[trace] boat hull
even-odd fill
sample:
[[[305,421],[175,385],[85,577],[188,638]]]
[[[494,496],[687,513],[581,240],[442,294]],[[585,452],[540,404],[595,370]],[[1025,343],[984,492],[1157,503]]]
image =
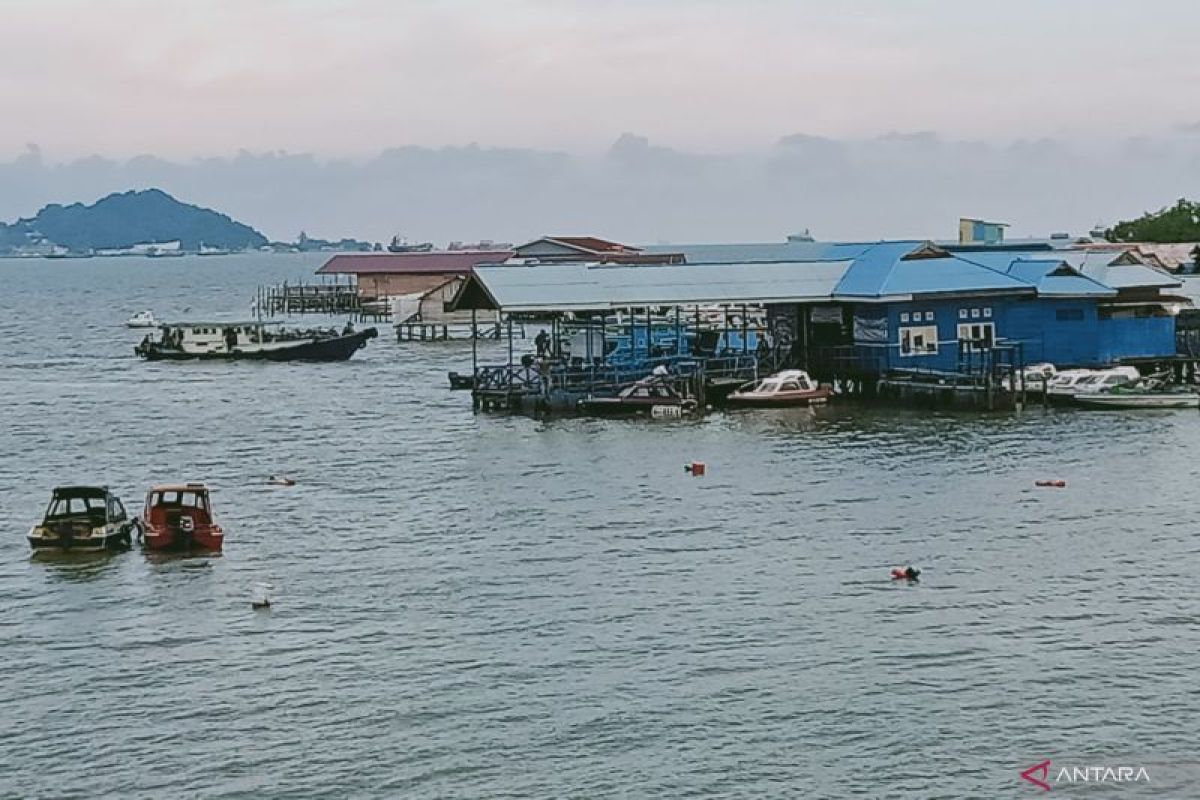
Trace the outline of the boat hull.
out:
[[[1175,409],[1200,408],[1200,394],[1156,394],[1152,393],[1140,394],[1106,394],[1076,395],[1075,402],[1080,405],[1092,408],[1135,409]]]
[[[100,536],[76,537],[44,536],[26,536],[33,551],[38,552],[98,552],[127,549],[132,545],[132,537],[128,529]]]
[[[832,391],[827,389],[820,389],[813,391],[787,393],[779,392],[769,395],[764,395],[734,392],[727,397],[725,403],[731,407],[775,408],[798,407],[826,404],[832,395]]]
[[[376,328],[368,328],[360,332],[332,338],[301,341],[292,346],[255,350],[237,348],[228,352],[211,352],[201,353],[162,348],[153,343],[146,347],[140,346],[134,350],[138,355],[151,361],[238,360],[267,361],[312,361],[327,362],[348,360],[371,339],[377,336]]]
[[[147,526],[143,536],[143,541],[147,549],[164,552],[180,552],[201,550],[206,551],[220,551],[223,546],[224,533],[221,528],[214,526],[200,526],[190,533],[174,527]]]
[[[578,411],[585,414],[604,417],[620,417],[653,416],[655,407],[678,408],[681,414],[690,413],[691,408],[682,403],[661,402],[653,403],[639,403],[625,402],[617,399],[596,398],[580,400],[577,405]]]

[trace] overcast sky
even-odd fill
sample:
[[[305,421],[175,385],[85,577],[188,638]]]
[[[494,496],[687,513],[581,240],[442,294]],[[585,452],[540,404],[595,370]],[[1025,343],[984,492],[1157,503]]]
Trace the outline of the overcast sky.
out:
[[[1200,3],[1190,0],[1007,0],[1004,4],[947,0],[450,0],[2,0],[0,153],[10,154],[32,141],[57,156],[159,154],[173,157],[277,149],[335,155],[369,155],[394,145],[480,144],[579,150],[606,148],[621,132],[632,131],[678,147],[723,150],[766,145],[793,131],[842,138],[921,129],[965,138],[1093,137],[1159,133],[1200,120]],[[1099,113],[1114,104],[1130,113]]]
[[[826,202],[800,191],[792,220],[834,223],[838,232],[892,229],[884,206],[870,223],[852,220],[853,196],[837,192],[848,183],[863,187],[863,170],[900,170],[912,153],[873,144],[890,134],[920,134],[926,166],[1024,148],[1088,169],[1110,170],[1106,190],[1090,187],[1068,220],[1028,220],[1031,226],[1059,227],[1169,202],[1196,182],[1200,138],[1200,2],[1187,0],[1008,0],[1004,3],[918,0],[169,0],[0,0],[0,167],[7,163],[9,183],[0,183],[0,212],[31,214],[40,202],[96,199],[71,194],[116,189],[146,172],[124,168],[75,184],[50,168],[96,155],[122,163],[144,154],[197,168],[195,158],[288,153],[363,167],[388,149],[419,145],[444,154],[415,187],[426,190],[468,144],[523,160],[562,153],[577,191],[591,191],[594,177],[638,158],[678,171],[709,169],[710,182],[688,188],[722,192],[736,184],[743,203],[756,203],[755,178],[769,181],[784,142],[801,143],[806,155],[788,162],[797,181],[819,171]],[[357,233],[380,235],[407,224],[351,207],[344,216],[299,220],[291,207],[256,205],[245,197],[253,177],[235,170],[194,198],[273,217],[262,225],[321,227],[358,219]],[[1004,173],[1023,161],[991,157],[979,179],[992,181],[996,191],[971,191],[970,203],[914,200],[890,222],[938,224],[954,209],[1021,219],[1020,194]],[[324,192],[353,203],[352,174],[309,172],[309,181],[290,191]],[[671,209],[650,205],[637,231],[697,238],[684,224],[652,224]],[[536,219],[505,217],[522,231],[555,221],[541,205]],[[594,229],[627,224],[591,204]],[[12,168],[35,144],[42,173]],[[836,172],[813,147],[824,140],[845,173]],[[178,170],[169,176],[178,190],[194,188]],[[442,215],[430,237],[456,226]],[[725,236],[752,229],[724,225]],[[1130,180],[1140,189],[1120,195]]]

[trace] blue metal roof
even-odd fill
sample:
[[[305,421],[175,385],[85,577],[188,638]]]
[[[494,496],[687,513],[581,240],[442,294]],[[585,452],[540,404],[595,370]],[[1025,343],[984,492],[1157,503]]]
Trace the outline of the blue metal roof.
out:
[[[644,247],[644,253],[683,253],[688,263],[726,263],[794,262],[849,259],[858,257],[868,250],[883,243],[878,241],[866,242],[817,242],[790,241],[766,243],[656,245]],[[923,240],[900,241],[886,244],[907,245],[910,250],[922,246]]]
[[[836,296],[851,298],[883,298],[954,292],[1029,292],[1031,285],[1007,274],[972,262],[957,256],[925,257],[910,257],[917,248],[910,242],[889,242],[873,246],[857,258],[835,291]]]
[[[828,302],[834,288],[850,266],[850,261],[811,261],[807,262],[715,264],[630,265],[562,263],[552,264],[479,266],[452,302],[454,310],[472,307],[466,299],[477,285],[485,291],[487,301],[473,305],[477,308],[497,308],[518,313],[567,310],[595,310],[649,306]]]

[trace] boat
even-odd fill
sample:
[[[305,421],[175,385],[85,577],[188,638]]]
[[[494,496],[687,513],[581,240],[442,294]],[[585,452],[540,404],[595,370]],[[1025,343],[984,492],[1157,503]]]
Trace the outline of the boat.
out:
[[[1079,395],[1103,391],[1138,380],[1140,375],[1135,367],[1115,367],[1102,370],[1074,369],[1060,371],[1046,384],[1045,393],[1047,401],[1058,404],[1071,404]]]
[[[1086,407],[1097,408],[1128,409],[1145,409],[1149,408],[1166,409],[1200,408],[1200,392],[1193,388],[1180,387],[1176,389],[1146,389],[1122,386],[1103,392],[1077,394],[1074,401]]]
[[[625,388],[613,397],[589,397],[578,400],[577,408],[580,412],[600,416],[633,416],[646,415],[654,417],[673,417],[694,413],[698,403],[693,399],[682,397],[663,377],[655,375],[641,380]]]
[[[336,329],[292,330],[273,324],[254,322],[198,322],[166,323],[159,325],[161,335],[157,341],[148,334],[135,349],[136,354],[149,360],[204,360],[339,361],[348,359],[379,333],[372,327],[356,332],[349,324],[340,332]]]
[[[1195,386],[1184,386],[1171,383],[1169,371],[1148,376],[1127,384],[1114,386],[1106,390],[1080,393],[1075,396],[1076,402],[1087,407],[1098,408],[1138,409],[1149,408],[1168,409],[1191,408],[1200,408],[1200,392]]]
[[[462,374],[456,371],[450,371],[448,374],[449,383],[452,390],[469,390],[474,388],[474,376]]]
[[[751,407],[783,407],[806,406],[826,403],[833,393],[832,388],[825,386],[819,386],[804,370],[785,370],[755,382],[748,382],[727,396],[726,401],[730,406]]]
[[[142,520],[143,540],[148,549],[159,551],[181,551],[196,550],[221,551],[225,532],[214,520],[211,509],[209,489],[202,483],[157,485],[151,488],[146,497]]]
[[[128,548],[132,539],[131,533],[137,522],[129,518],[120,500],[105,487],[89,486],[62,486],[54,489],[42,522],[31,529],[27,537],[30,545],[35,552],[52,551],[73,551],[92,552]]]
[[[160,324],[151,310],[144,310],[136,313],[126,320],[125,326],[129,328],[147,329],[148,328],[157,328]]]

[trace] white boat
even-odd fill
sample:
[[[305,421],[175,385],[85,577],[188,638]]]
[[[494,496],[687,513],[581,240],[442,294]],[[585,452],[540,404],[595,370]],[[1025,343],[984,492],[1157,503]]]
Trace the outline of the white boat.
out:
[[[125,326],[129,328],[154,328],[158,327],[160,323],[154,316],[152,311],[148,310],[144,310],[136,313],[126,320]]]
[[[1009,391],[1017,392],[1024,388],[1027,393],[1040,393],[1046,388],[1051,380],[1058,374],[1054,364],[1043,362],[1026,366],[1018,373],[1012,374],[1009,379]],[[1022,375],[1024,379],[1022,384]]]
[[[1135,367],[1114,367],[1100,370],[1065,370],[1056,374],[1047,385],[1046,394],[1049,401],[1057,403],[1069,403],[1077,401],[1080,395],[1104,392],[1116,387],[1133,383],[1141,377]]]
[[[1183,386],[1170,384],[1170,372],[1162,372],[1142,378],[1126,385],[1120,385],[1101,391],[1076,394],[1075,402],[1088,407],[1099,408],[1141,409],[1150,408],[1164,409],[1200,408],[1200,393],[1195,386]]]
[[[1200,393],[1194,390],[1167,391],[1118,388],[1112,391],[1080,394],[1075,397],[1075,401],[1083,406],[1095,408],[1131,409],[1167,409],[1200,408]]]
[[[732,406],[757,407],[783,407],[817,405],[826,403],[833,393],[831,387],[818,385],[804,370],[785,370],[758,381],[746,383],[730,394],[725,401]]]

